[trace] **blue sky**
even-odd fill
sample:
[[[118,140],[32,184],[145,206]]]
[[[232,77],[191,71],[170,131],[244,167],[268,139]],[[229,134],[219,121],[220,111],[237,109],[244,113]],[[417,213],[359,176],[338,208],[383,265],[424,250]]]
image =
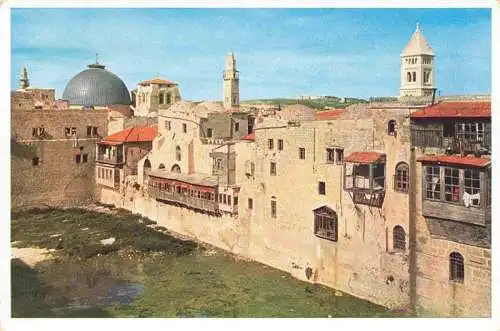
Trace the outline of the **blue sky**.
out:
[[[22,67],[27,64],[32,86],[56,88],[56,95],[60,97],[67,82],[94,60],[97,52],[102,63],[123,79],[129,89],[133,89],[139,81],[155,77],[159,73],[161,77],[179,82],[183,99],[191,100],[220,100],[222,96],[222,75],[228,50],[235,53],[240,76],[240,99],[279,97],[295,97],[299,95],[329,95],[359,97],[399,95],[400,54],[414,32],[416,21],[420,22],[421,28],[436,53],[436,84],[442,95],[491,93],[491,11],[487,9],[167,9],[75,9],[35,9],[12,9],[12,70],[11,83],[13,88],[17,88],[17,77]]]

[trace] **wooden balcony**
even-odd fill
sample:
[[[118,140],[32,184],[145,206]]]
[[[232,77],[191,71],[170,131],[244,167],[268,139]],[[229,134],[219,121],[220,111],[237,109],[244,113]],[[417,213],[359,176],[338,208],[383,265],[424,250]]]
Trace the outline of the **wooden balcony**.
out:
[[[469,139],[458,137],[444,137],[441,129],[433,129],[418,127],[413,127],[411,132],[412,134],[412,145],[418,147],[423,147],[438,148],[450,151],[457,154],[464,153],[473,153],[480,150],[491,151],[491,130],[485,130],[482,139]]]
[[[428,217],[455,221],[477,225],[485,226],[487,222],[487,217],[491,212],[487,212],[485,207],[481,206],[475,206],[467,207],[462,203],[458,204],[454,203],[449,203],[441,201],[436,201],[423,199],[422,204],[422,213],[424,217]],[[491,206],[487,208],[491,210]]]
[[[96,158],[96,161],[99,162],[118,165],[119,164],[123,164],[123,158],[121,155],[109,156],[106,154],[98,154]]]
[[[205,199],[200,199],[181,193],[176,193],[158,189],[153,187],[150,185],[148,190],[148,194],[156,200],[165,201],[176,203],[192,208],[213,213],[217,213],[219,209],[218,207],[218,203],[219,202]]]

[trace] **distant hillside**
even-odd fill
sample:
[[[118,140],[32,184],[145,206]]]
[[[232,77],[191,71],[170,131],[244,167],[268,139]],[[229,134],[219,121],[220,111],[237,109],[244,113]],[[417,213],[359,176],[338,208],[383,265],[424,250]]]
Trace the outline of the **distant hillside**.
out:
[[[244,100],[239,101],[242,104],[269,104],[277,106],[279,105],[283,106],[295,104],[300,104],[308,106],[312,108],[319,109],[324,109],[325,107],[340,108],[344,108],[352,104],[363,102],[368,102],[362,99],[346,98],[346,102],[340,102],[336,100],[321,99],[305,100],[282,98],[277,98],[275,99],[266,99]]]

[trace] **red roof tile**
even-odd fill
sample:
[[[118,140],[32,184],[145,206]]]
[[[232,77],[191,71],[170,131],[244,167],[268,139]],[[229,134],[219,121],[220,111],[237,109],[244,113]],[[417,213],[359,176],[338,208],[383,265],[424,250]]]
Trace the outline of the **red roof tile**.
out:
[[[104,138],[102,141],[103,144],[112,144],[130,142],[148,142],[153,141],[157,134],[157,130],[156,126],[150,126],[148,127],[132,127],[113,134]]]
[[[340,117],[344,111],[344,109],[336,109],[334,110],[320,111],[316,112],[316,120],[331,120],[336,119]]]
[[[412,119],[427,118],[464,118],[487,117],[491,117],[491,101],[484,102],[474,101],[462,101],[460,102],[441,102],[410,114]]]
[[[177,85],[177,83],[163,79],[159,78],[153,78],[155,79],[146,80],[139,83],[139,85],[148,85],[152,84],[165,85]]]
[[[491,160],[486,158],[469,157],[465,156],[443,155],[439,155],[435,156],[423,156],[416,159],[420,162],[451,164],[456,165],[463,165],[475,167],[484,167],[490,164]]]
[[[254,132],[247,135],[242,138],[244,140],[248,140],[255,141],[255,133]]]
[[[385,154],[380,153],[376,152],[363,151],[361,152],[354,152],[348,155],[344,160],[346,162],[356,163],[369,164],[376,162],[380,160],[385,160]]]

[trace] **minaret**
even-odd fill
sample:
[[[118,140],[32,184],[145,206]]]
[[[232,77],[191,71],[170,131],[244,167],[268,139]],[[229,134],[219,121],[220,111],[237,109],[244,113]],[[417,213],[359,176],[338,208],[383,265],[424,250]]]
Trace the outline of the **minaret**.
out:
[[[20,90],[21,89],[25,89],[29,87],[29,81],[27,69],[28,68],[24,67],[20,74],[19,83]]]
[[[239,73],[236,69],[236,62],[234,56],[231,51],[228,55],[226,62],[226,69],[223,74],[223,102],[224,108],[239,107]]]
[[[413,96],[417,97],[426,96],[432,96],[434,89],[435,89],[434,60],[435,55],[427,40],[421,32],[419,24],[417,23],[415,32],[413,34],[409,42],[401,55],[401,76],[400,97],[409,97]]]

